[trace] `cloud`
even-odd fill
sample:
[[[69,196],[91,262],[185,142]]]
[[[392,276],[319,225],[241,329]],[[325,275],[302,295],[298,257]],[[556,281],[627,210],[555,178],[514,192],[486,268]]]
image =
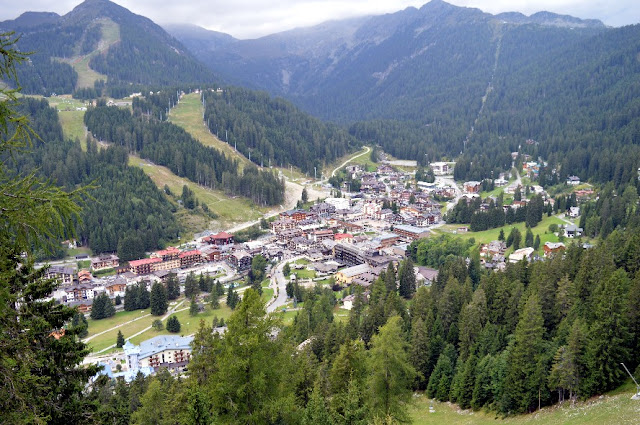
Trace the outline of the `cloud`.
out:
[[[116,0],[117,3],[135,13],[148,17],[158,23],[190,23],[210,29],[227,33],[239,38],[253,38],[293,28],[314,25],[325,21],[359,16],[391,13],[410,6],[419,7],[427,0],[399,0],[391,2],[387,0],[236,0],[184,0],[180,1],[156,0]],[[618,26],[637,23],[640,16],[640,3],[636,0],[534,0],[448,0],[459,6],[474,7],[490,13],[517,11],[528,15],[540,11],[547,11],[579,17],[599,19],[611,26]],[[78,0],[24,0],[19,2],[9,2],[0,11],[0,20],[13,19],[25,11],[51,11],[61,14],[65,14],[78,4]]]

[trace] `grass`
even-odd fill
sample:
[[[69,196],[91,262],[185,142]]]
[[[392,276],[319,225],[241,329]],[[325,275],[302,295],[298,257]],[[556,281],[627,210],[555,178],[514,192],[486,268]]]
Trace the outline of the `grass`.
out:
[[[195,316],[190,315],[187,302],[182,305],[187,307],[188,309],[175,313],[181,325],[179,335],[189,335],[193,334],[198,330],[201,320],[204,320],[207,325],[211,325],[214,316],[218,316],[218,319],[223,318],[226,322],[233,312],[225,303],[220,303],[220,309],[212,310],[208,304],[205,304],[205,310]],[[131,339],[132,344],[139,344],[144,341],[158,335],[165,335],[172,334],[165,329],[158,331],[154,329],[151,329]]]
[[[118,331],[122,332],[125,338],[129,337],[134,334],[143,330],[147,327],[151,326],[151,323],[158,317],[152,316],[148,316],[141,319],[116,329],[114,329],[96,337],[87,344],[96,352],[108,347],[116,343]],[[148,314],[149,310],[137,310],[132,313],[137,312],[139,316],[143,316],[140,312],[145,311],[145,314]],[[101,319],[105,321],[109,319]]]
[[[469,232],[457,234],[457,237],[465,239],[475,238],[476,243],[488,243],[494,240],[497,240],[501,229],[503,230],[506,238],[513,227],[518,228],[522,234],[523,238],[526,233],[526,227],[524,222],[520,222],[505,226],[480,232]],[[541,241],[541,247],[546,241],[557,242],[559,238],[548,231],[549,225],[554,223],[559,225],[564,223],[562,220],[555,216],[548,217],[545,215],[540,223],[532,229],[534,236],[539,233]],[[452,225],[446,225],[434,230],[444,233],[452,233],[459,227],[468,227],[465,225],[454,224]]]
[[[149,308],[144,310],[126,311],[118,312],[115,316],[108,318],[97,320],[88,319],[88,325],[89,337],[118,325],[142,316],[150,312]]]
[[[312,279],[316,277],[316,272],[312,270],[304,269],[300,270],[292,270],[292,274],[295,274],[297,279]]]
[[[73,248],[67,249],[67,256],[70,257],[75,258],[75,256],[82,254],[86,254],[91,257],[92,253],[92,252],[90,248],[86,247],[80,247],[76,248]]]
[[[147,161],[138,157],[129,155],[129,164],[141,168],[154,182],[162,190],[166,184],[175,196],[179,196],[182,192],[183,185],[187,185],[195,194],[200,203],[204,203],[218,216],[218,220],[226,224],[255,220],[259,219],[266,210],[258,207],[245,198],[239,197],[230,198],[221,191],[209,189],[198,185],[189,180],[175,175],[167,167],[151,164]],[[188,217],[192,215],[185,210],[179,217],[187,230],[195,233],[207,227],[209,223],[203,223],[201,218]]]
[[[274,295],[274,290],[271,288],[263,288],[262,291],[261,300],[266,303],[272,299]]]
[[[280,309],[276,314],[280,319],[285,326],[287,326],[292,325],[295,317],[298,313],[298,310],[288,310],[284,312],[283,313]]]
[[[361,156],[357,155],[359,155],[364,152],[365,146],[363,149],[358,151],[354,153],[351,153],[337,159],[331,163],[326,165],[324,168],[329,174],[337,167],[342,164],[346,161],[356,156],[358,157],[351,160],[349,162],[345,167],[349,165],[360,165],[368,171],[375,171],[379,164],[373,163],[370,159],[370,152]],[[344,167],[340,168],[343,169]]]
[[[95,81],[102,80],[107,81],[107,76],[97,72],[90,68],[89,63],[92,58],[97,55],[106,52],[110,46],[120,40],[120,30],[118,24],[107,18],[103,18],[96,21],[101,25],[102,33],[102,38],[96,50],[84,56],[79,55],[63,60],[71,65],[75,69],[78,74],[78,80],[75,88],[86,88],[94,86]]]
[[[228,157],[233,158],[238,160],[241,169],[250,163],[248,159],[238,152],[231,146],[214,136],[202,121],[203,107],[200,101],[200,93],[191,93],[183,96],[180,100],[179,104],[170,111],[169,121],[181,127],[191,134],[194,138],[204,145],[214,148],[224,153]]]
[[[72,111],[59,111],[58,115],[60,123],[62,127],[64,135],[66,139],[76,140],[80,141],[80,144],[83,150],[86,151],[86,136],[87,132],[84,123],[84,111],[78,111],[74,110]]]
[[[555,406],[547,407],[536,413],[504,418],[496,418],[495,413],[475,412],[468,410],[461,411],[457,406],[447,403],[433,402],[422,394],[415,396],[413,405],[409,408],[411,423],[418,425],[446,424],[451,425],[591,425],[604,425],[631,424],[638,423],[638,414],[640,410],[640,402],[629,399],[633,393],[633,386],[627,384],[601,398],[594,398],[584,402],[577,403],[573,407],[567,403],[561,406]],[[434,414],[429,412],[429,407],[432,403],[435,410]]]

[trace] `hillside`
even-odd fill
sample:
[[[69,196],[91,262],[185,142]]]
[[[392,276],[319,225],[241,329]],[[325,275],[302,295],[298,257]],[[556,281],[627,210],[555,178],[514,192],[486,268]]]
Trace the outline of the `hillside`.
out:
[[[348,125],[350,133],[364,143],[377,143],[395,157],[421,161],[461,157],[460,179],[480,180],[511,168],[511,152],[517,151],[549,162],[548,173],[556,169],[558,181],[571,174],[598,182],[629,182],[640,164],[637,160],[639,77],[638,48],[639,27],[607,28],[601,22],[543,12],[527,16],[518,13],[488,14],[476,9],[458,7],[436,0],[417,9],[412,7],[396,13],[344,21],[332,21],[314,27],[283,32],[254,40],[237,40],[225,35],[192,28],[171,29],[197,56],[230,81],[283,96],[314,115]],[[593,155],[604,145],[601,155]],[[536,142],[525,146],[526,139]]]
[[[184,85],[212,83],[216,80],[211,71],[200,63],[176,40],[149,19],[132,13],[126,9],[107,0],[86,0],[64,16],[48,13],[27,12],[14,20],[0,22],[0,29],[7,31],[11,30],[22,36],[18,45],[23,51],[34,51],[31,60],[33,66],[20,70],[20,81],[25,93],[48,95],[53,92],[68,94],[79,88],[93,87],[94,82],[104,78],[113,91],[132,85],[156,86],[171,85],[179,83]],[[85,66],[94,72],[92,81],[78,80],[78,74],[66,62],[73,62],[86,60]],[[118,34],[115,38],[109,35]]]

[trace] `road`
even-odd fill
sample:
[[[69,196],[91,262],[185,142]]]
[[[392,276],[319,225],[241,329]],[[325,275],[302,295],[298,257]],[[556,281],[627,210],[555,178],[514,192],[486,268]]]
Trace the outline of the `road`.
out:
[[[365,151],[346,160],[340,165],[333,170],[330,177],[334,177],[337,171],[341,168],[345,166],[350,162],[359,157],[369,153],[372,150],[367,146],[365,146]],[[322,184],[329,180],[327,178],[323,180],[318,183]]]
[[[449,186],[455,189],[455,196],[453,200],[448,201],[445,207],[445,213],[447,212],[457,204],[463,194],[461,190],[453,178],[453,176],[435,176],[436,184],[440,187]]]
[[[272,287],[276,296],[275,300],[267,306],[267,312],[273,312],[285,305],[287,300],[286,287],[287,281],[282,270],[284,266],[287,262],[291,263],[303,257],[301,256],[297,256],[281,262],[272,269]]]

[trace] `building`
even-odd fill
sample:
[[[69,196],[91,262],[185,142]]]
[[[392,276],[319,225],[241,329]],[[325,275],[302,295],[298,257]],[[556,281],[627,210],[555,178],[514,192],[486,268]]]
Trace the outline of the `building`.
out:
[[[203,242],[213,245],[229,245],[234,243],[234,238],[232,234],[226,233],[225,231],[212,235],[203,238]]]
[[[394,233],[402,237],[413,240],[429,237],[430,233],[428,230],[409,225],[396,225],[393,229]]]
[[[183,337],[175,335],[160,335],[144,341],[138,346],[134,345],[128,340],[123,347],[127,359],[126,361],[128,370],[135,375],[139,369],[150,368],[155,372],[162,368],[174,370],[183,370],[190,360],[192,336]]]
[[[247,270],[251,268],[251,264],[252,258],[246,251],[240,250],[236,251],[229,256],[228,259],[229,264],[238,271],[242,271]]]
[[[570,207],[569,212],[569,217],[572,218],[577,218],[580,214],[580,208],[578,207]]]
[[[149,274],[156,270],[156,265],[162,262],[162,258],[146,258],[138,260],[133,260],[129,262],[129,269],[131,273],[138,275],[142,275]]]
[[[366,273],[371,271],[370,265],[366,264],[361,264],[354,266],[345,268],[337,272],[335,276],[335,279],[337,283],[345,285],[350,285],[355,278]]]
[[[445,162],[433,162],[429,164],[435,175],[441,176],[442,175],[448,175],[453,173],[453,168],[452,164]]]
[[[522,248],[515,251],[513,253],[509,255],[509,262],[512,263],[517,263],[520,261],[525,260],[530,261],[535,250],[531,247],[525,247],[527,248]]]
[[[338,261],[345,265],[352,266],[364,264],[367,256],[372,256],[374,253],[368,250],[361,249],[357,246],[352,244],[347,244],[339,243],[334,246],[333,253],[334,258]]]
[[[69,267],[55,265],[51,265],[48,269],[45,274],[45,279],[55,279],[60,282],[61,285],[72,285],[74,278],[75,270]]]
[[[581,237],[583,233],[583,229],[578,227],[575,225],[566,225],[564,229],[565,235],[570,238]]]
[[[416,269],[416,280],[419,285],[429,286],[433,284],[437,279],[439,273],[436,269],[420,266],[413,268]]]
[[[481,190],[482,186],[481,182],[475,181],[468,181],[463,184],[463,189],[465,193],[479,193]]]
[[[91,259],[91,270],[96,271],[111,268],[117,268],[119,265],[119,256],[112,254],[102,254],[97,257]]]
[[[556,243],[550,242],[546,242],[543,247],[544,255],[544,257],[548,257],[558,252],[560,252],[564,251],[566,247],[565,247],[564,243],[560,242]]]
[[[579,177],[575,176],[569,176],[566,181],[567,185],[579,185],[580,183],[581,182]]]
[[[192,250],[184,252],[179,255],[180,267],[183,268],[189,267],[202,262],[203,258],[202,253],[198,250]]]
[[[321,202],[310,207],[310,211],[314,213],[319,217],[324,218],[328,218],[334,211],[335,213],[336,207],[333,205],[329,204],[325,202]]]
[[[162,262],[156,264],[154,270],[170,270],[175,269],[180,267],[180,250],[174,247],[169,247],[166,249],[155,252],[150,255],[151,258],[160,258]]]
[[[293,220],[297,222],[302,221],[308,218],[309,213],[306,211],[298,209],[294,210],[285,211],[280,213],[280,219],[289,219]]]

